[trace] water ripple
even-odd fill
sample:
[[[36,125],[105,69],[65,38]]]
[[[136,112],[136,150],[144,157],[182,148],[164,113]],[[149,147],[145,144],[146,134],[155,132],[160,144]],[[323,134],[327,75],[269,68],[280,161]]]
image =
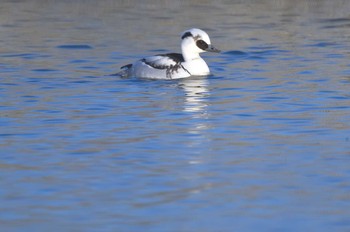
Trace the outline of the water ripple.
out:
[[[94,49],[93,48],[93,47],[89,45],[81,44],[64,44],[66,45],[61,45],[57,46],[57,48],[62,49],[78,50]]]

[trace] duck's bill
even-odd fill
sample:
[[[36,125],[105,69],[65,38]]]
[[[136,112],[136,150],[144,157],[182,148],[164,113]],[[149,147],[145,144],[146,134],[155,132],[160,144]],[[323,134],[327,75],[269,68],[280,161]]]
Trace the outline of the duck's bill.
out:
[[[209,45],[207,49],[206,50],[206,51],[211,52],[220,53],[221,51],[213,46],[214,45]]]

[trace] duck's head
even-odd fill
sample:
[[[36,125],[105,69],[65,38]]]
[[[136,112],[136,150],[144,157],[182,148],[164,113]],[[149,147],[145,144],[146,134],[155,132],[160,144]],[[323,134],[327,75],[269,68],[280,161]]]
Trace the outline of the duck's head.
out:
[[[184,55],[185,60],[194,59],[195,59],[199,57],[199,53],[206,52],[215,52],[219,53],[221,51],[217,49],[212,45],[211,44],[210,39],[207,33],[200,29],[194,28],[184,31],[181,38],[182,40],[181,46],[183,57]]]

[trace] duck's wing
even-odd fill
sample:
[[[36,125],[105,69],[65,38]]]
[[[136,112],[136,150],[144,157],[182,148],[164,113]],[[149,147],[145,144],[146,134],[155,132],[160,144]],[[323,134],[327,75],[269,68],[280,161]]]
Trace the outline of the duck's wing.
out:
[[[161,54],[145,58],[141,60],[144,63],[153,68],[158,69],[176,69],[176,70],[181,67],[181,62],[185,61],[182,55],[183,54],[173,53],[169,53],[167,54]]]
[[[166,54],[161,54],[148,57],[142,59],[135,62],[136,63],[126,65],[121,68],[128,76],[133,76],[149,78],[164,79],[172,79],[174,76],[187,77],[191,75],[183,66],[182,63],[184,60],[182,54],[174,53],[170,53]]]

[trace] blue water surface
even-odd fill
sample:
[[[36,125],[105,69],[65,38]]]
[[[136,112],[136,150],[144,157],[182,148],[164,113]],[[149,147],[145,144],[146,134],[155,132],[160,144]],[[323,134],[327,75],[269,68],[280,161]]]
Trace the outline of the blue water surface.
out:
[[[36,0],[32,1],[4,1],[0,9],[1,50],[0,59],[0,231],[7,231],[259,231],[350,231],[350,109],[349,16],[350,4],[343,1],[292,1],[288,0],[233,2],[222,1],[208,2],[186,1],[147,2],[91,1],[58,2]],[[203,54],[213,74],[207,77],[196,77],[180,80],[146,80],[134,78],[123,79],[113,75],[122,66],[142,57],[156,53],[179,52],[180,32],[193,27],[200,27],[208,32],[214,45],[224,51],[219,54]]]

